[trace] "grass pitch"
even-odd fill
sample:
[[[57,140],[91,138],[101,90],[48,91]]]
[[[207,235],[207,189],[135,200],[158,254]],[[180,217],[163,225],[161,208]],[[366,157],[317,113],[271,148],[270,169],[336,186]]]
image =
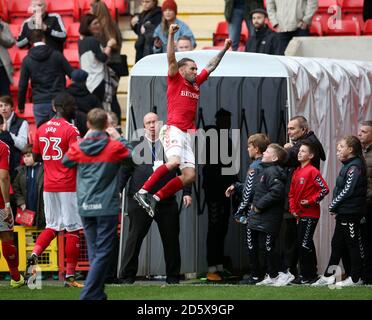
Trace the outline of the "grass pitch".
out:
[[[364,286],[360,287],[336,289],[329,289],[328,287],[318,288],[314,288],[305,286],[271,287],[263,287],[232,285],[220,285],[204,284],[198,285],[194,284],[166,285],[162,283],[150,284],[118,285],[106,285],[106,291],[109,300],[372,300],[372,287]],[[78,300],[81,289],[71,288],[64,288],[61,282],[48,282],[42,286],[42,289],[36,289],[32,290],[27,287],[23,287],[18,289],[10,289],[8,282],[0,282],[0,300]]]

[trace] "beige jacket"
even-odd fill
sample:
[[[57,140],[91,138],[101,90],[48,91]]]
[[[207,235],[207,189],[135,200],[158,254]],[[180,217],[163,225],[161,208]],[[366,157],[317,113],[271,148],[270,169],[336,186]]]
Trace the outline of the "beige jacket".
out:
[[[8,24],[2,21],[0,21],[1,26],[0,29],[0,59],[7,73],[10,83],[13,83],[13,66],[8,52],[7,49],[12,47],[15,43],[16,42],[10,31]]]
[[[273,26],[279,25],[279,32],[287,32],[294,31],[298,28],[300,23],[304,22],[310,26],[313,16],[318,8],[318,0],[267,0],[267,10],[269,17],[269,19]]]

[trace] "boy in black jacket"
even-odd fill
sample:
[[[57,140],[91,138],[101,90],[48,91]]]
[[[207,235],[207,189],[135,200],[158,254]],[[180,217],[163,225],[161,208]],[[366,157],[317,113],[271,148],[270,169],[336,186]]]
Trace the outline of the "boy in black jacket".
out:
[[[286,175],[281,165],[285,162],[287,155],[285,149],[276,144],[270,144],[267,149],[263,154],[262,163],[253,187],[254,193],[251,210],[248,215],[247,232],[247,239],[249,256],[252,268],[252,277],[256,276],[261,272],[258,269],[258,254],[259,248],[264,248],[265,256],[267,264],[268,273],[263,281],[256,283],[256,285],[273,285],[278,286],[287,284],[288,279],[283,279],[283,275],[279,275],[279,257],[277,253],[274,249],[275,243],[275,239],[279,232],[282,220],[284,206],[285,188]]]

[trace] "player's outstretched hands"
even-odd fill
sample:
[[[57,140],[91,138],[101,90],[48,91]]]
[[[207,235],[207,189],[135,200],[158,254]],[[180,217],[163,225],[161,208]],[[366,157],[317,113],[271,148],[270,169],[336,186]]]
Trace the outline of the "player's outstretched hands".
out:
[[[179,30],[179,26],[176,24],[171,24],[169,28],[169,33],[173,35],[174,34]]]
[[[228,50],[231,46],[232,44],[232,40],[228,38],[228,39],[225,40],[224,49]]]

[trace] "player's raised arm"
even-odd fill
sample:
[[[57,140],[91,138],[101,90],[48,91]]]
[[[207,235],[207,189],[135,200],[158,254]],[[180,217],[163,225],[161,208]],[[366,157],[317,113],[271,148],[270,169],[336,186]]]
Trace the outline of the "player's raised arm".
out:
[[[205,69],[207,70],[209,74],[215,70],[219,64],[226,52],[231,46],[232,42],[230,39],[226,39],[225,41],[224,48],[208,63]]]
[[[174,34],[178,31],[179,27],[177,24],[171,24],[169,28],[169,33],[168,38],[167,49],[168,69],[168,73],[171,77],[172,76],[176,75],[178,71],[178,66],[175,55],[175,51]]]

